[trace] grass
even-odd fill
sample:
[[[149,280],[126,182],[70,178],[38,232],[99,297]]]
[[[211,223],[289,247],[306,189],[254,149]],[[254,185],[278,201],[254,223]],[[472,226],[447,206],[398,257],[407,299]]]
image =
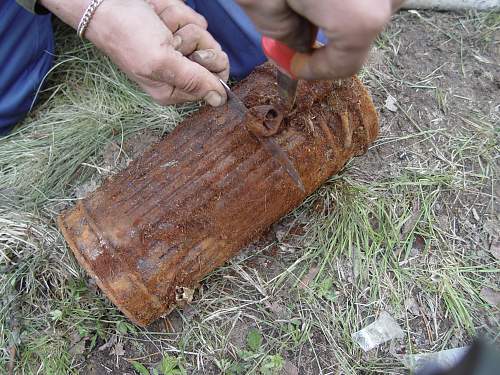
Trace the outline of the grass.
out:
[[[75,261],[54,223],[58,213],[77,199],[76,189],[90,180],[100,181],[107,173],[102,154],[110,142],[118,145],[117,159],[127,159],[127,140],[145,131],[160,136],[169,131],[196,106],[162,108],[154,104],[107,61],[87,45],[81,46],[62,29],[57,34],[62,53],[42,95],[41,104],[13,134],[0,140],[0,373],[7,371],[11,356],[15,358],[15,374],[36,374],[88,373],[90,365],[101,371],[108,367],[117,373],[154,371],[165,374],[199,373],[204,374],[272,374],[295,367],[302,373],[405,373],[404,367],[395,354],[429,352],[465,345],[476,335],[498,340],[498,310],[479,296],[483,287],[499,288],[499,262],[489,254],[489,243],[499,219],[497,195],[500,128],[498,112],[487,110],[486,101],[465,91],[469,86],[445,79],[455,69],[440,58],[431,66],[411,66],[403,59],[408,48],[408,32],[437,32],[432,46],[454,45],[447,57],[474,88],[471,71],[481,69],[487,73],[492,66],[478,62],[474,56],[487,54],[500,25],[497,13],[473,13],[451,15],[423,13],[401,15],[377,43],[384,64],[370,67],[361,74],[381,108],[388,93],[398,98],[398,113],[382,112],[382,134],[367,156],[355,160],[273,229],[274,238],[252,245],[204,280],[193,305],[144,330],[130,324],[99,291]],[[350,335],[373,321],[383,310],[391,314],[406,333],[404,339],[364,354]],[[407,307],[411,301],[418,313]]]
[[[63,373],[70,367],[71,359],[67,354],[68,344],[63,332],[75,329],[83,335],[91,331],[104,335],[95,325],[108,325],[114,321],[108,310],[115,311],[95,297],[90,302],[88,292],[85,298],[80,295],[85,289],[82,272],[68,252],[68,248],[55,226],[55,215],[75,199],[74,189],[99,171],[98,164],[102,162],[102,148],[111,141],[121,145],[131,136],[141,131],[150,130],[160,135],[172,129],[190,108],[162,108],[152,103],[105,59],[88,46],[67,51],[67,55],[59,56],[55,71],[51,75],[48,87],[42,92],[43,100],[39,108],[11,135],[0,140],[0,248],[2,272],[0,276],[2,295],[10,296],[1,307],[0,347],[4,348],[0,366],[7,369],[8,349],[14,343],[22,343],[24,349],[20,354],[20,368],[28,372],[35,371],[32,363],[39,363],[46,373]],[[55,329],[64,325],[64,330],[55,334],[39,335],[47,328]],[[16,325],[23,336],[9,334],[11,325]],[[58,41],[60,45],[66,44],[67,33],[61,32]],[[82,284],[81,289],[74,290],[75,283]],[[54,355],[46,357],[45,351]]]
[[[98,56],[89,47],[71,53],[83,54],[86,58],[72,58],[63,56],[57,74],[57,79],[67,83],[45,89],[53,96],[38,110],[36,119],[28,119],[27,124],[2,141],[1,182],[3,186],[17,186],[17,192],[22,193],[24,202],[40,206],[66,192],[69,184],[76,184],[87,179],[95,172],[96,167],[92,167],[103,147],[111,141],[120,144],[129,137],[141,130],[150,129],[161,134],[172,129],[182,116],[178,110],[173,108],[161,108],[137,91],[127,79],[113,67],[109,61]],[[82,168],[84,161],[88,165]]]

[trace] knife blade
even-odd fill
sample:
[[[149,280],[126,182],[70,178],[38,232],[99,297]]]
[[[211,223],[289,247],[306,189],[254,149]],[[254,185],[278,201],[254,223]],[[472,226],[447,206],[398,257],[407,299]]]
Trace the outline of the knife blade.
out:
[[[260,142],[266,151],[276,160],[289,176],[297,187],[304,193],[307,192],[299,174],[289,157],[283,150],[279,144],[272,138],[259,136],[252,133]],[[228,85],[223,80],[219,80],[225,89],[228,99],[227,103],[231,107],[238,113],[240,114],[242,119],[246,117],[248,110],[244,103],[233,93]]]
[[[263,146],[274,158],[281,165],[298,188],[304,193],[306,193],[306,189],[298,172],[286,153],[283,150],[273,139],[269,138],[259,138]]]
[[[298,16],[300,20],[300,28],[301,32],[296,34],[291,42],[290,46],[277,40],[264,36],[262,38],[262,46],[264,53],[278,68],[277,77],[278,90],[283,103],[289,111],[292,109],[295,103],[298,84],[298,80],[293,73],[293,67],[295,58],[300,54],[310,54],[314,49],[318,32],[318,28],[312,24],[304,17]]]
[[[278,91],[281,98],[284,106],[288,109],[293,108],[295,102],[298,84],[298,80],[293,79],[292,77],[278,69],[277,73],[277,77]]]

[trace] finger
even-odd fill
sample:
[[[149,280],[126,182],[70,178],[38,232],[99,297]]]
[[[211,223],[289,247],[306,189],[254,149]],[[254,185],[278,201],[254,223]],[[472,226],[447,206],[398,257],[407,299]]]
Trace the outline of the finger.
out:
[[[205,30],[208,26],[206,19],[184,3],[178,0],[170,0],[160,7],[155,9],[158,15],[167,26],[173,33],[187,25],[191,24],[196,25]]]
[[[180,104],[191,102],[194,102],[200,99],[195,96],[185,92],[178,88],[168,84],[152,85],[146,85],[140,84],[141,88],[158,104],[164,106]]]
[[[327,80],[345,78],[354,75],[360,70],[368,55],[370,49],[370,45],[354,49],[345,49],[339,48],[334,44],[331,44],[316,50],[311,54],[298,54],[294,57],[291,69],[293,74],[301,79],[312,80]]]
[[[297,39],[301,39],[301,34],[304,27],[304,19],[291,9],[287,0],[276,0],[272,1],[266,0],[235,0],[245,11],[257,27],[260,32],[268,37],[278,40],[292,47]]]
[[[175,48],[184,55],[187,56],[198,50],[209,50],[207,49],[221,50],[220,46],[211,35],[210,33],[197,25],[191,24],[183,27],[174,34],[174,39],[176,39],[176,43],[174,45]]]
[[[210,105],[215,107],[223,105],[227,99],[226,93],[218,77],[199,64],[192,61],[185,57],[179,51],[169,50],[164,53],[161,57],[160,62],[153,70],[150,76],[155,77],[155,81],[163,84],[167,84],[174,88],[173,94],[178,90],[183,92],[188,95],[193,100],[203,99]]]
[[[162,84],[157,86],[141,86],[145,92],[151,96],[155,102],[163,106],[179,104],[190,102],[198,100],[195,96],[188,94],[170,85],[166,84]]]
[[[211,49],[203,50],[196,51],[188,57],[193,61],[199,64],[208,70],[218,75],[222,80],[227,81],[229,74],[229,64],[228,57],[226,53],[222,51]]]

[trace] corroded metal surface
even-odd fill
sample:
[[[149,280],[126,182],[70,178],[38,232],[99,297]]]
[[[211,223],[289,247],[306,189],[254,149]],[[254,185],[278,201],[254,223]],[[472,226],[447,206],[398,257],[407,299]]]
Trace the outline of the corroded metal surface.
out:
[[[171,133],[123,171],[109,180],[93,194],[59,217],[59,226],[81,265],[91,274],[108,297],[136,324],[145,325],[170,311],[187,291],[191,291],[204,276],[222,264],[279,219],[295,208],[327,179],[342,168],[351,157],[362,154],[378,134],[378,119],[369,95],[357,78],[334,82],[302,82],[299,88],[295,110],[284,118],[274,138],[294,163],[306,188],[306,194],[300,191],[286,173],[242,122],[241,116],[227,107],[202,109],[186,120]],[[248,108],[273,104],[278,100],[274,68],[265,64],[233,90]]]

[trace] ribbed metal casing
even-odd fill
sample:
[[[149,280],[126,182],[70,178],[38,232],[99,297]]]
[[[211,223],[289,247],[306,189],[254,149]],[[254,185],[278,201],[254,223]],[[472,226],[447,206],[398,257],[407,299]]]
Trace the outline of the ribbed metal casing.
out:
[[[362,154],[378,135],[378,118],[369,94],[357,78],[333,82],[300,82],[296,110],[288,116],[282,129],[275,137],[293,162],[306,188],[306,193],[301,192],[282,168],[265,150],[259,141],[250,134],[241,122],[241,116],[228,107],[214,108],[205,107],[194,114],[120,173],[107,181],[94,193],[60,216],[59,226],[78,260],[117,307],[135,323],[144,326],[170,311],[175,305],[179,288],[194,288],[203,277],[222,264],[273,224],[296,207],[331,176],[339,171],[351,157]],[[274,68],[266,63],[236,87],[234,91],[248,107],[273,103],[278,99]]]

